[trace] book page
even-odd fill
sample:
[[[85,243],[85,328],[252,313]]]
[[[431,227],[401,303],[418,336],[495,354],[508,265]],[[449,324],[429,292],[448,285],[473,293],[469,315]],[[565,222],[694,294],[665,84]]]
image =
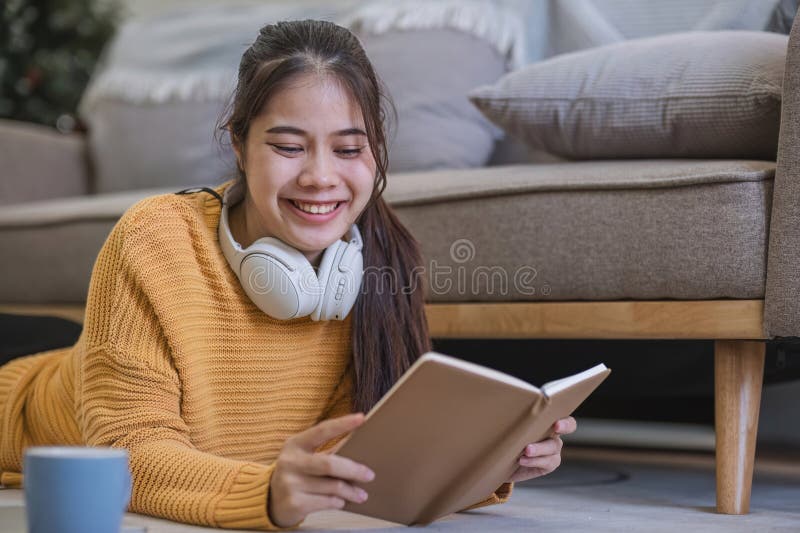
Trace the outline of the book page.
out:
[[[551,396],[545,396],[544,401],[535,403],[524,418],[508,426],[505,432],[498,433],[499,439],[482,456],[480,460],[474,461],[455,479],[459,480],[449,487],[450,498],[445,500],[426,517],[434,519],[436,515],[457,511],[484,499],[516,470],[519,456],[525,445],[539,441],[551,435],[553,425],[556,421],[569,415],[594,391],[610,372],[603,364],[589,370],[549,384]]]
[[[523,380],[502,372],[476,364],[433,352],[429,352],[420,359],[426,359],[435,360],[448,365],[501,382],[523,389],[536,392],[540,391],[537,387]]]
[[[479,365],[461,360],[454,357],[432,352],[427,352],[418,358],[401,377],[366,414],[367,421],[392,396],[394,392],[402,386],[405,381],[413,375],[416,369],[428,361],[436,361],[478,375],[525,390],[537,393],[541,393],[540,389],[529,383],[505,373]],[[336,453],[350,438],[352,433],[341,440],[332,448],[331,452]]]
[[[603,372],[608,368],[605,365],[601,363],[589,369],[574,375],[549,382],[541,387],[541,389],[547,396],[551,396],[574,385]]]
[[[479,375],[526,390],[539,393],[541,391],[535,386],[525,381],[499,371],[468,362],[449,356],[433,352],[427,352],[417,359],[411,366],[390,389],[373,407],[366,415],[367,420],[392,394],[392,393],[400,387],[406,379],[410,377],[415,369],[428,361],[435,361]]]

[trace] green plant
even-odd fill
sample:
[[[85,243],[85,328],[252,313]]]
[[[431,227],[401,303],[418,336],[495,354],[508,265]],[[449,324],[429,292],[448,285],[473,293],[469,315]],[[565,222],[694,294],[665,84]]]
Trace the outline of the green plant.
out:
[[[104,45],[113,34],[119,19],[119,0],[6,0],[1,2],[0,39],[0,117],[34,122],[71,130],[78,102]]]

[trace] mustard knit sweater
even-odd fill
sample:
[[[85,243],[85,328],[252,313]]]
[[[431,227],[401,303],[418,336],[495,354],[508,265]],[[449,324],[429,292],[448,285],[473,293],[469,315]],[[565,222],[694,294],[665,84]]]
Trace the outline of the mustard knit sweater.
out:
[[[220,207],[218,200],[206,192],[186,195],[159,195],[141,201],[125,212],[103,245],[92,272],[82,333],[74,346],[19,358],[0,368],[0,485],[20,486],[24,448],[34,445],[75,445],[110,446],[128,449],[134,483],[130,510],[192,524],[230,528],[277,529],[267,514],[267,496],[273,465],[285,440],[323,420],[351,412],[352,384],[350,321],[313,322],[307,317],[282,322],[268,317],[249,300],[219,247],[217,235]],[[506,484],[478,506],[506,501],[512,487]],[[221,195],[231,181],[216,189]]]

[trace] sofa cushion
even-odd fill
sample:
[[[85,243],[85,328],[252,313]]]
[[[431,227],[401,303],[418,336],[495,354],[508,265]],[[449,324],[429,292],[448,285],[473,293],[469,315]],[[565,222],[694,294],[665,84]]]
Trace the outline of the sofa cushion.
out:
[[[397,120],[388,137],[389,151],[389,170],[393,172],[433,169],[478,167],[486,163],[501,132],[493,125],[470,103],[467,94],[476,85],[492,82],[505,73],[505,59],[487,42],[463,32],[451,29],[390,31],[380,34],[361,34],[360,39],[378,75],[388,88],[397,110]],[[451,68],[454,61],[460,66],[456,69]]]
[[[774,7],[767,24],[764,30],[778,33],[789,34],[796,14],[800,5],[800,0],[778,0]]]
[[[128,208],[141,199],[154,194],[174,192],[175,188],[165,189],[146,189],[134,191],[46,200],[7,206],[0,210],[0,250],[14,250],[15,261],[3,261],[0,285],[0,303],[83,303],[86,299],[91,271],[98,253],[115,223]]]
[[[555,57],[509,73],[492,85],[479,87],[470,93],[472,101],[494,122],[532,147],[571,159],[685,157],[774,159],[776,154],[782,82],[787,41],[785,36],[764,32],[736,31],[690,32],[628,41]]]
[[[468,301],[661,299],[760,298],[764,293],[767,238],[774,163],[755,161],[649,160],[543,164],[392,175],[386,193],[401,219],[421,243],[429,286],[428,300],[442,302]]]
[[[63,134],[54,129],[31,123],[0,119],[0,160],[2,164],[0,172],[0,205],[4,205],[67,196],[75,196],[88,192],[89,184],[89,166],[84,136],[77,134]]]
[[[761,298],[764,290],[766,243],[774,163],[754,161],[699,161],[665,160],[543,164],[394,174],[389,177],[386,196],[402,220],[421,243],[429,285],[429,301],[581,300],[639,298]],[[0,284],[0,303],[84,302],[94,259],[114,223],[128,207],[146,195],[175,191],[164,189],[31,203],[0,211],[0,250],[14,250],[15,261],[4,262]]]
[[[396,0],[391,2],[366,2],[339,21],[358,35],[379,76],[385,84],[396,104],[399,119],[390,133],[389,170],[395,172],[430,169],[478,167],[486,164],[492,153],[494,143],[503,133],[479,113],[468,100],[467,93],[476,86],[493,82],[510,68],[523,65],[525,58],[525,30],[519,11],[501,2],[482,0]]]
[[[235,175],[235,158],[229,143],[219,143],[215,137],[215,124],[225,107],[223,101],[174,101],[163,103],[145,102],[137,103],[116,99],[98,99],[87,116],[90,127],[88,135],[95,173],[93,193],[105,193],[141,189],[172,185],[176,188],[220,183]]]
[[[390,139],[389,165],[392,171],[479,166],[486,163],[501,132],[471,105],[466,94],[474,86],[492,82],[506,71],[506,54],[523,48],[520,37],[502,27],[514,17],[488,1],[470,2],[446,13],[438,3],[417,2],[417,22],[405,17],[408,6],[369,3],[367,12],[356,8],[365,1],[332,2],[307,0],[238,6],[234,11],[226,6],[185,6],[151,17],[130,20],[123,25],[105,53],[105,58],[81,100],[80,111],[89,128],[89,146],[96,170],[95,191],[101,193],[171,185],[176,187],[220,183],[235,174],[234,156],[224,133],[221,147],[215,138],[217,120],[223,115],[235,83],[240,57],[265,24],[283,19],[314,18],[353,24],[370,58],[394,100],[398,113],[394,137]],[[431,27],[426,12],[457,15],[452,23]],[[505,38],[485,39],[481,31]],[[494,14],[492,23],[483,14]]]

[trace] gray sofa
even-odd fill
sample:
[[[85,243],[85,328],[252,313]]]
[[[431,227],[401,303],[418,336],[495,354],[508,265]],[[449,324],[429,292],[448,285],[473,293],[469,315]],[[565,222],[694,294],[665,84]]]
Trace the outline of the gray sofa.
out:
[[[800,168],[800,27],[795,23],[787,55],[777,161],[721,159],[665,159],[531,162],[526,152],[507,140],[498,144],[489,165],[476,168],[391,173],[386,196],[422,246],[429,278],[429,318],[433,335],[444,337],[619,338],[699,338],[716,340],[718,511],[737,514],[748,509],[766,339],[800,336],[800,274],[795,266],[800,245],[800,204],[797,200]],[[0,121],[0,158],[4,178],[0,182],[0,311],[59,313],[79,319],[94,259],[116,220],[134,202],[149,195],[174,192],[179,186],[94,193],[92,161],[85,136],[57,134],[36,126]]]

